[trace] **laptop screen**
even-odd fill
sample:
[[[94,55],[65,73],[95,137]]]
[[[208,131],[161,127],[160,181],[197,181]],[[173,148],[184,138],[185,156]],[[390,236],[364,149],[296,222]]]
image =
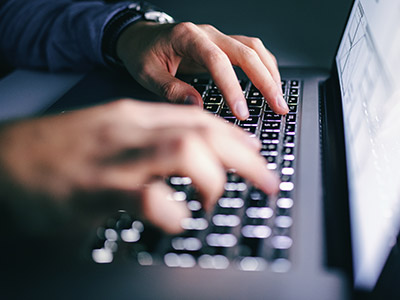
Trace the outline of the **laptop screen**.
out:
[[[400,2],[396,0],[356,0],[343,36],[336,58],[341,89],[344,118],[346,152],[349,183],[349,194],[355,286],[364,289],[373,289],[398,234],[400,222]]]

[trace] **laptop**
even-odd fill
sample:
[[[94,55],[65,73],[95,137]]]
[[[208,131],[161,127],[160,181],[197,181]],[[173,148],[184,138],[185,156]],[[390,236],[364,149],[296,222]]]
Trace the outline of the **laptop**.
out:
[[[74,293],[63,290],[66,277],[71,287],[79,288],[85,295],[122,298],[155,299],[341,299],[399,295],[395,288],[397,254],[397,239],[400,222],[400,168],[398,135],[400,124],[397,112],[400,82],[400,3],[394,0],[379,1],[355,0],[330,72],[308,69],[282,68],[282,87],[291,112],[286,116],[278,116],[271,111],[257,89],[238,70],[238,74],[252,114],[244,123],[235,119],[211,79],[201,76],[182,78],[192,84],[203,96],[206,110],[260,138],[263,145],[262,154],[269,163],[269,168],[279,173],[282,179],[279,196],[268,197],[233,173],[229,173],[224,195],[219,199],[213,214],[204,215],[189,178],[176,176],[168,177],[167,182],[176,189],[176,201],[186,201],[193,215],[181,225],[187,230],[180,236],[166,236],[123,211],[117,212],[94,234],[94,239],[84,245],[88,262],[80,265],[84,271],[71,274],[59,280],[52,278],[52,285],[46,289],[65,296]],[[50,108],[47,113],[60,112],[94,104],[113,98],[126,96],[149,101],[163,101],[156,96],[144,90],[126,74],[95,70],[81,81]],[[91,284],[80,285],[82,279]]]

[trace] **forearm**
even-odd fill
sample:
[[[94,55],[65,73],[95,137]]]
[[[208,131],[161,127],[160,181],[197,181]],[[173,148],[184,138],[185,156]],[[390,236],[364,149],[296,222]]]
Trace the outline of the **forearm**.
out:
[[[15,67],[23,67],[47,69],[54,71],[70,69],[77,70],[86,70],[94,65],[104,64],[101,48],[103,29],[109,19],[130,3],[124,2],[112,5],[105,4],[100,1],[86,1],[76,2],[69,0],[37,0],[33,1],[15,0],[13,1],[5,1],[0,7],[0,56],[9,64]]]

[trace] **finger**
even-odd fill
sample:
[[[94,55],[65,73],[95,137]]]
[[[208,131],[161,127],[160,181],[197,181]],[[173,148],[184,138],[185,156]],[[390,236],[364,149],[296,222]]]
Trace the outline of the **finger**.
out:
[[[224,169],[209,147],[194,130],[173,128],[172,130],[155,130],[152,135],[154,139],[152,147],[147,152],[152,154],[139,160],[127,160],[123,163],[107,166],[98,179],[99,184],[110,189],[120,190],[125,191],[138,190],[142,189],[146,183],[157,177],[176,175],[190,177],[202,196],[203,204],[206,209],[210,209],[218,198],[223,192],[224,183],[226,182],[226,175]]]
[[[269,71],[277,85],[278,88],[281,92],[281,77],[278,68],[277,62],[275,58],[265,47],[261,40],[257,38],[254,38],[243,36],[234,35],[236,36],[230,36],[235,39],[256,51],[260,58],[263,63]]]
[[[205,206],[210,207],[222,192],[222,188],[225,181],[225,170],[231,169],[235,169],[237,173],[253,182],[257,186],[267,193],[272,194],[278,191],[279,180],[276,175],[266,168],[267,164],[264,158],[259,155],[259,143],[253,140],[236,127],[231,127],[224,123],[214,119],[210,126],[202,126],[190,129],[190,133],[174,129],[175,139],[170,139],[169,143],[163,142],[165,159],[160,155],[160,161],[153,160],[157,166],[161,168],[159,172],[164,172],[169,171],[168,175],[176,174],[191,177],[194,183],[205,198]],[[245,144],[243,140],[249,140]],[[164,132],[163,136],[167,136]]]
[[[172,107],[169,105],[150,104],[151,106],[150,110],[154,115],[164,116],[161,118],[156,118],[149,123],[145,123],[149,121],[144,119],[142,123],[146,125],[146,128],[156,129],[160,129],[168,127],[200,129],[202,127],[217,132],[221,135],[228,136],[232,139],[239,141],[254,150],[258,152],[261,146],[260,141],[238,127],[229,125],[220,118],[215,118],[214,116],[195,107],[177,106]]]
[[[281,87],[277,85],[269,70],[259,56],[257,51],[247,46],[236,39],[230,37],[223,34],[213,27],[205,26],[205,29],[213,41],[229,58],[232,64],[239,66],[246,74],[252,82],[262,93],[273,110],[278,113],[285,114],[289,111],[286,103],[282,96]],[[271,69],[273,67],[269,65]]]
[[[184,218],[190,217],[190,213],[184,202],[173,201],[173,196],[174,190],[169,187],[162,181],[156,181],[147,185],[142,194],[142,211],[145,218],[153,224],[170,234],[177,234],[183,231],[181,223]]]
[[[121,121],[107,130],[102,130],[102,140],[114,148],[127,148],[142,147],[154,143],[154,133],[148,130],[165,130],[174,128],[178,130],[183,128],[192,129],[197,129],[201,127],[209,128],[216,131],[221,132],[221,135],[229,135],[232,139],[236,139],[257,151],[260,149],[260,142],[239,128],[230,126],[218,118],[194,106],[176,105],[142,102],[126,99],[122,99],[97,108],[102,110],[102,115],[105,111]],[[139,123],[142,130],[136,130]],[[135,138],[132,138],[132,131],[135,131]],[[134,114],[135,118],[131,119]]]
[[[247,104],[235,73],[227,55],[208,38],[196,25],[189,23],[182,23],[175,26],[174,41],[174,48],[179,56],[184,57],[189,57],[197,63],[206,67],[206,68],[210,73],[215,83],[220,90],[235,116],[242,120],[248,118],[249,114]]]
[[[276,174],[267,169],[267,163],[263,157],[259,155],[259,152],[252,151],[250,148],[245,146],[244,144],[232,139],[218,135],[214,135],[208,139],[213,139],[209,143],[213,147],[216,154],[225,168],[226,169],[234,169],[241,176],[249,180],[255,185],[268,194],[274,194],[278,192],[279,188],[279,180]]]

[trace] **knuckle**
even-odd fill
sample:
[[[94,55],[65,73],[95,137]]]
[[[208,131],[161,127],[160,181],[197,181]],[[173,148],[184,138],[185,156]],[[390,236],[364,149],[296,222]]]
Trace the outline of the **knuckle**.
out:
[[[256,51],[250,47],[244,46],[240,48],[241,57],[245,59],[252,59],[256,57],[257,55]]]
[[[180,36],[185,35],[195,32],[197,32],[198,28],[197,27],[194,23],[190,22],[183,22],[176,24],[173,28],[173,35],[175,35]]]
[[[116,113],[124,112],[125,111],[130,110],[133,105],[133,101],[130,99],[126,98],[122,98],[109,103],[109,108],[110,110],[115,112]]]
[[[219,63],[224,62],[228,59],[226,54],[221,50],[217,48],[213,48],[215,49],[210,49],[208,53],[208,58],[211,64],[215,64]]]
[[[214,126],[210,126],[213,124],[208,124],[204,123],[206,124],[200,124],[195,127],[196,132],[201,136],[206,139],[214,134],[214,130],[215,130]]]
[[[174,149],[176,153],[184,163],[190,161],[190,158],[192,154],[192,149],[193,149],[197,139],[196,135],[194,132],[187,130],[187,131],[183,133],[179,136],[175,137],[174,142],[173,140]]]
[[[116,128],[120,126],[118,126],[115,121],[111,120],[107,120],[99,124],[96,137],[96,141],[99,147],[104,147],[104,145],[109,145],[115,143],[115,134],[118,129]]]
[[[163,83],[161,86],[161,92],[162,96],[169,100],[175,100],[177,93],[177,91],[178,87],[176,83],[172,81],[170,81]]]
[[[271,58],[276,65],[278,64],[277,58],[272,54],[270,54]]]
[[[263,43],[260,38],[255,37],[251,37],[250,39],[249,37],[249,43],[252,48],[255,48],[264,47]]]
[[[124,127],[125,116],[130,116],[135,113],[134,101],[130,99],[120,99],[109,103],[104,107],[105,111],[95,124],[94,123],[96,131],[95,132],[95,136],[99,145],[108,145],[116,142],[117,140],[116,136],[120,136],[115,134]]]
[[[217,31],[217,29],[213,26],[209,24],[203,24],[199,26],[206,31],[210,32],[215,31]]]

